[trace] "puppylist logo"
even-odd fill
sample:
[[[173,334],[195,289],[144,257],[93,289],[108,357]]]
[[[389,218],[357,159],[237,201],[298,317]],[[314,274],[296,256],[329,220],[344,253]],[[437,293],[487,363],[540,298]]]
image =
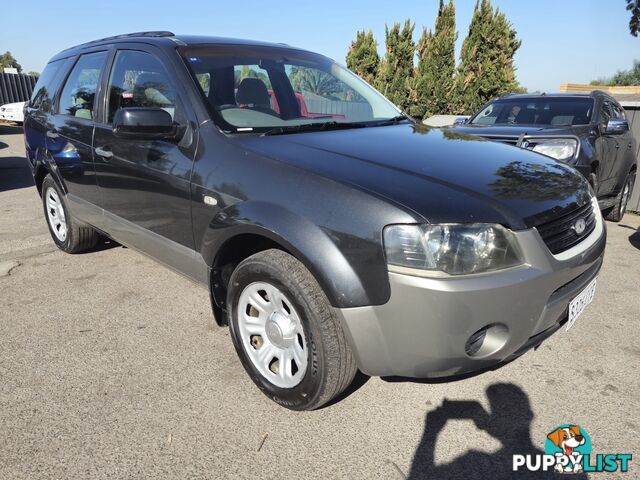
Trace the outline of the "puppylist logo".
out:
[[[546,471],[553,470],[560,473],[605,472],[627,472],[633,455],[629,453],[619,454],[592,454],[592,446],[590,437],[581,426],[563,423],[548,433],[545,443],[545,455],[513,455],[513,471]]]

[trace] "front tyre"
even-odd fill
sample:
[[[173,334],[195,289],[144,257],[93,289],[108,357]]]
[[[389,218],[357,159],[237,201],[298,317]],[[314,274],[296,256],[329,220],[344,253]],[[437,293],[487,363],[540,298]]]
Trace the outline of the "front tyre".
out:
[[[606,212],[605,218],[610,221],[617,222],[621,221],[626,211],[627,205],[632,193],[635,180],[635,172],[633,172],[628,175],[622,188],[618,194],[615,205],[610,210]]]
[[[98,233],[91,227],[85,225],[81,225],[70,213],[66,204],[64,195],[50,174],[43,179],[42,190],[42,199],[45,216],[51,236],[56,245],[59,249],[68,253],[79,253],[89,249],[96,245],[99,237]]]
[[[271,249],[253,255],[241,262],[232,274],[227,296],[228,320],[234,345],[245,369],[256,385],[270,398],[281,405],[293,410],[310,410],[318,408],[337,396],[352,382],[357,369],[353,354],[346,340],[339,320],[324,293],[312,275],[301,262],[281,250]]]

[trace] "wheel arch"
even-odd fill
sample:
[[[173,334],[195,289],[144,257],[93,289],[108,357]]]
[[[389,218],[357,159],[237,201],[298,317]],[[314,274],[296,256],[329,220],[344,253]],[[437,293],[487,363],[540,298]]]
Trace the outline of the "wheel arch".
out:
[[[223,214],[218,214],[210,224],[202,242],[201,252],[204,259],[211,267],[210,290],[217,322],[222,324],[225,320],[221,314],[225,308],[227,285],[232,272],[236,265],[254,253],[271,248],[275,248],[285,251],[301,262],[312,274],[334,307],[350,307],[367,305],[371,303],[365,287],[345,256],[327,232],[309,220],[277,205],[258,202],[247,202],[227,208]]]
[[[40,196],[42,196],[42,187],[44,179],[49,172],[44,165],[40,163],[37,166],[34,173],[34,179],[35,185]]]
[[[67,191],[66,187],[52,163],[47,156],[43,157],[39,157],[35,162],[33,169],[33,176],[35,185],[40,196],[42,196],[42,184],[46,176],[50,174],[53,179],[60,189],[66,195]]]

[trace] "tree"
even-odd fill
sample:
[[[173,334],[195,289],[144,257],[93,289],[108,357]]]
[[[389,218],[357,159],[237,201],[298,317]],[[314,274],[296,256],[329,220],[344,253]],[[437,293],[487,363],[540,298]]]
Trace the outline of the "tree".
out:
[[[238,88],[239,84],[245,78],[257,78],[261,80],[265,85],[268,89],[272,89],[271,84],[267,74],[262,71],[257,71],[249,65],[243,65],[240,70],[235,70],[234,74],[234,78],[235,88]]]
[[[627,5],[626,9],[631,12],[631,18],[629,24],[630,33],[634,36],[637,37],[640,30],[640,0],[627,0]]]
[[[346,60],[347,67],[366,81],[372,85],[377,76],[380,60],[377,50],[377,44],[371,30],[367,32],[363,31],[357,31],[356,39],[352,42],[347,55]]]
[[[439,10],[435,25],[435,34],[425,28],[417,45],[418,57],[418,66],[416,70],[412,93],[413,104],[409,112],[414,116],[420,118],[436,114],[448,113],[451,109],[451,95],[454,89],[455,59],[455,43],[457,36],[455,25],[455,8],[452,0],[445,5],[444,0],[440,0]]]
[[[407,18],[401,30],[399,23],[395,23],[390,30],[387,25],[385,42],[386,46],[386,55],[380,65],[378,78],[375,83],[376,87],[383,93],[395,104],[403,110],[410,105],[409,90],[414,74],[414,65],[415,45],[413,38],[414,25]]]
[[[477,0],[468,34],[463,43],[461,54],[461,61],[457,71],[455,92],[457,108],[457,113],[471,114],[484,103],[494,97],[513,91],[519,87],[515,77],[515,67],[512,59],[522,42],[516,38],[516,32],[504,14],[498,9],[494,10],[489,0]]]
[[[418,59],[418,65],[414,73],[414,78],[410,90],[410,99],[412,103],[408,110],[409,114],[418,119],[424,118],[428,116],[427,112],[430,94],[430,85],[427,80],[428,72],[431,63],[430,56],[430,45],[433,40],[433,35],[431,31],[424,28],[416,47]]]
[[[591,82],[591,85],[625,86],[640,86],[640,61],[635,59],[632,68],[628,70],[621,70],[609,78],[602,78]]]
[[[16,68],[20,74],[22,71],[22,67],[12,55],[8,50],[4,54],[0,55],[0,72],[4,71],[4,68]]]
[[[337,79],[330,74],[317,69],[301,67],[293,68],[289,77],[294,91],[299,92],[307,92],[327,98],[332,99],[334,94],[340,89]]]

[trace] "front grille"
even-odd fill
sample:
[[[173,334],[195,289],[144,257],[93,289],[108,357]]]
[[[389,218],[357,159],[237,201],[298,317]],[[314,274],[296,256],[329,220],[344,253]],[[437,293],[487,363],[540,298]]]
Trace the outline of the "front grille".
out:
[[[488,140],[500,143],[504,143],[509,145],[513,145],[513,146],[517,145],[519,138],[518,136],[511,136],[491,135],[480,135],[484,138]]]
[[[585,205],[571,212],[553,220],[536,226],[537,229],[548,248],[554,254],[559,253],[568,249],[577,244],[589,235],[595,229],[595,215],[591,201]],[[574,225],[581,217],[585,222],[585,230],[579,235],[575,232]]]

